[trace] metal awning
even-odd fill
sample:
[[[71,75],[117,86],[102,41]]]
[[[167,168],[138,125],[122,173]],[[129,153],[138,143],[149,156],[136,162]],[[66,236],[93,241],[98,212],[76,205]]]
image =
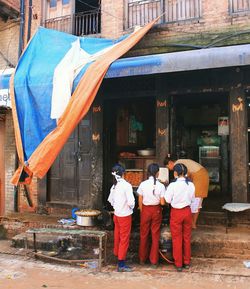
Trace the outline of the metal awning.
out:
[[[196,50],[176,52],[135,57],[120,59],[114,62],[109,69],[105,77],[106,78],[112,78],[132,76],[177,72],[219,68],[250,65],[250,43],[245,45],[239,45],[223,47],[211,48]]]
[[[144,75],[176,72],[200,70],[203,69],[210,69],[228,67],[241,66],[250,65],[250,44],[245,45],[239,45],[223,47],[211,48],[196,50],[176,52],[133,57],[120,59],[114,62],[110,67],[105,77],[106,78],[113,78]],[[0,73],[0,89],[7,88],[9,82],[10,74],[6,73],[4,75]]]

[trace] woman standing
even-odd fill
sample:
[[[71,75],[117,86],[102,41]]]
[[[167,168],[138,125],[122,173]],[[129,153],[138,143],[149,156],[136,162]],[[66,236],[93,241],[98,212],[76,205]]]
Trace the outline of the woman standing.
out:
[[[110,194],[108,200],[114,209],[114,254],[118,259],[118,272],[128,272],[132,271],[130,267],[125,264],[126,256],[129,245],[130,234],[131,230],[133,209],[135,204],[135,199],[133,194],[133,190],[131,184],[126,181],[123,177],[125,170],[121,165],[117,164],[112,169],[113,181],[113,185],[110,190]]]
[[[184,164],[178,163],[173,168],[176,181],[170,184],[166,190],[165,199],[167,203],[171,204],[170,223],[170,228],[172,237],[173,247],[173,256],[178,273],[181,272],[183,267],[188,270],[190,266],[191,256],[191,242],[192,220],[192,215],[190,206],[195,200],[195,188],[192,182],[186,177],[187,173],[187,168]]]
[[[144,264],[148,258],[155,269],[158,265],[159,255],[159,248],[160,230],[162,219],[162,210],[161,205],[165,205],[164,196],[165,190],[165,186],[157,180],[159,169],[158,164],[153,163],[148,166],[148,179],[140,184],[137,191],[139,195],[139,208],[141,213],[140,226],[140,237],[139,256],[140,264]],[[150,247],[149,238],[150,240],[150,232],[152,242]]]

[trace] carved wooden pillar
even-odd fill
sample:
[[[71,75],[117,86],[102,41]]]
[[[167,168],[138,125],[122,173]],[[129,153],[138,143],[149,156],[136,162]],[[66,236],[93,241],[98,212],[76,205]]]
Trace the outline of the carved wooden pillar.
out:
[[[102,192],[103,170],[103,139],[102,135],[103,127],[103,107],[101,97],[95,100],[92,109],[92,161],[91,165],[92,173],[92,188],[90,198],[90,203],[93,208],[102,208]]]
[[[169,97],[166,93],[163,77],[162,78],[156,79],[156,90],[157,88],[156,95],[156,157],[158,162],[161,167],[162,165],[165,157],[169,152],[169,108],[170,110],[169,103]]]
[[[230,162],[231,172],[232,202],[247,202],[248,190],[248,146],[247,123],[247,107],[245,93],[243,89],[239,83],[237,87],[232,87],[230,91],[230,99],[229,103],[230,107],[229,109],[230,113]]]

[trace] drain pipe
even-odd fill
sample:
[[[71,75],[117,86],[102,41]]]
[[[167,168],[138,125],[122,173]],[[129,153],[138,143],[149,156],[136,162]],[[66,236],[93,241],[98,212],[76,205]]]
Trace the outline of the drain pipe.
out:
[[[27,39],[27,43],[30,39],[31,34],[31,30],[32,14],[32,0],[29,0],[29,7],[28,20],[28,24]]]
[[[24,28],[25,12],[25,0],[20,0],[20,21],[19,38],[19,44],[18,59],[21,56],[23,48],[24,34]]]
[[[20,21],[19,38],[19,42],[18,59],[21,56],[23,48],[24,33],[24,29],[25,11],[25,0],[20,0]],[[18,184],[14,189],[14,211],[17,212],[18,212]],[[15,155],[15,169],[17,169],[19,164],[18,159],[18,155],[16,150]]]

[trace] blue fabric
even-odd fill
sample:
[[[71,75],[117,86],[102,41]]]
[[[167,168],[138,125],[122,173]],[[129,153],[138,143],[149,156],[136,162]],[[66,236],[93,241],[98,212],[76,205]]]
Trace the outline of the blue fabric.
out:
[[[14,84],[16,105],[20,130],[24,152],[24,159],[27,160],[42,141],[56,126],[56,121],[50,118],[53,77],[55,67],[57,66],[71,47],[71,43],[80,38],[80,47],[90,54],[93,54],[118,42],[124,39],[124,36],[115,41],[110,39],[94,38],[79,37],[61,32],[40,27],[32,39],[18,63],[14,80]],[[74,89],[87,68],[85,66],[74,83]],[[5,81],[1,83],[7,84]]]
[[[12,75],[8,74],[0,74],[0,89],[9,89],[9,85],[10,77]]]

